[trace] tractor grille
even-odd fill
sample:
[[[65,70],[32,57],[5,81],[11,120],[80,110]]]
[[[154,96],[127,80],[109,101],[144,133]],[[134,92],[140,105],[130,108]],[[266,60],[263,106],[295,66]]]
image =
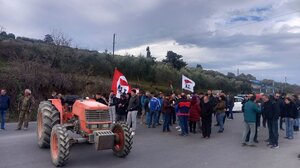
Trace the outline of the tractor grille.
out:
[[[86,114],[85,112],[86,117],[86,121],[89,122],[101,122],[110,121],[110,116],[108,111],[94,110],[86,110]]]

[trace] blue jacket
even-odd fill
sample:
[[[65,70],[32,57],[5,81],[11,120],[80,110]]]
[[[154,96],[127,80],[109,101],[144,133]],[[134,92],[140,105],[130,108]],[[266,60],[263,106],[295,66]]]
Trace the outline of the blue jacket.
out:
[[[244,121],[246,122],[250,122],[255,123],[256,121],[256,115],[257,113],[261,113],[261,110],[254,102],[249,100],[245,105],[244,108]]]
[[[161,105],[159,99],[158,98],[152,97],[150,100],[149,104],[149,108],[151,112],[156,111],[157,112],[161,109]]]
[[[0,98],[0,110],[7,110],[10,106],[10,100],[9,96],[3,95],[1,95]]]
[[[161,106],[159,110],[161,111],[163,106],[163,99],[164,98],[160,97],[157,99],[161,102],[160,103]]]

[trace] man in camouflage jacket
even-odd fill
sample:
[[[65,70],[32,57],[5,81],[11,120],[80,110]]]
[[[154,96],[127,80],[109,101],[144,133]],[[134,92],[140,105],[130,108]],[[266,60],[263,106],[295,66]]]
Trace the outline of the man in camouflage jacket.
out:
[[[27,130],[28,128],[29,116],[32,111],[34,103],[35,103],[34,98],[31,94],[31,91],[28,89],[26,89],[24,95],[20,97],[19,101],[18,102],[18,107],[19,115],[18,126],[16,130],[21,130],[21,129],[24,122],[24,130]]]

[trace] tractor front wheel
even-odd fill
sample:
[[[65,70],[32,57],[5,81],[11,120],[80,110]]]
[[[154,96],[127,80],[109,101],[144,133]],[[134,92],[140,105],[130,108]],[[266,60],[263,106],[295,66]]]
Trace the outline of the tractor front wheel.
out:
[[[114,125],[112,129],[112,132],[115,133],[116,138],[115,139],[115,143],[113,147],[113,151],[114,153],[117,157],[121,157],[123,158],[127,156],[130,152],[132,148],[133,138],[132,134],[130,130],[130,129],[127,124],[123,123],[118,123]]]
[[[51,103],[50,101],[42,101],[39,106],[37,116],[37,136],[38,146],[41,148],[49,148],[50,144],[50,139],[52,128],[55,125],[60,123],[60,114],[57,110]]]
[[[70,150],[71,145],[69,136],[65,127],[61,125],[55,125],[52,130],[51,135],[50,148],[52,161],[54,165],[58,167],[63,166],[66,164],[69,158]]]

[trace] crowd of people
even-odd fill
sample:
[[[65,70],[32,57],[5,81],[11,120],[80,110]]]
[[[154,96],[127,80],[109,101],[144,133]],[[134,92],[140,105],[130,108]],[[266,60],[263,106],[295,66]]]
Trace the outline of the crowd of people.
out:
[[[175,128],[180,132],[180,136],[186,136],[190,133],[195,134],[202,131],[203,138],[210,138],[213,116],[216,117],[217,126],[219,126],[218,133],[223,133],[224,129],[224,125],[226,118],[230,120],[233,119],[233,115],[232,111],[234,104],[234,100],[233,96],[222,93],[215,95],[213,95],[211,90],[208,90],[206,94],[202,93],[196,94],[188,94],[182,93],[178,95],[174,94],[155,93],[147,91],[143,93],[138,93],[134,88],[130,93],[121,95],[120,98],[116,98],[116,96],[112,91],[107,99],[102,93],[97,93],[95,97],[96,101],[108,105],[111,116],[112,122],[125,122],[130,125],[134,136],[136,133],[136,126],[138,122],[138,118],[140,118],[140,124],[147,126],[149,128],[155,128],[162,125],[162,132],[169,132],[171,131],[170,127],[174,125],[179,125]]]
[[[132,89],[130,93],[122,94],[118,99],[112,90],[107,99],[102,93],[97,93],[94,97],[96,101],[109,106],[109,111],[112,122],[126,122],[131,128],[133,134],[135,136],[139,117],[140,119],[140,124],[144,125],[149,128],[155,128],[161,126],[162,132],[171,132],[170,127],[175,126],[180,133],[179,136],[187,136],[191,133],[195,134],[201,132],[203,138],[210,139],[213,118],[215,115],[216,124],[219,128],[218,133],[223,133],[225,129],[224,125],[226,120],[233,120],[233,115],[234,97],[220,93],[213,95],[210,89],[207,93],[189,94],[182,93],[178,95],[175,94],[151,93],[147,91],[143,93],[137,93],[137,90]],[[249,94],[244,98],[242,110],[244,117],[244,130],[242,138],[242,146],[246,146],[255,147],[258,142],[258,127],[262,126],[268,128],[269,138],[265,140],[271,148],[275,149],[279,147],[278,141],[279,135],[279,128],[284,131],[283,123],[285,123],[285,138],[289,140],[294,139],[294,132],[299,131],[300,111],[300,101],[297,95],[283,95],[276,93],[275,95],[257,94]],[[35,101],[29,89],[26,89],[23,96],[19,97],[18,104],[19,118],[16,130],[28,129],[29,114],[32,112]],[[2,88],[0,98],[1,130],[5,130],[5,117],[10,107],[10,98],[6,94],[6,90]],[[63,102],[63,95],[53,92],[50,98],[60,98]]]
[[[136,94],[136,90],[132,90],[130,94],[123,94],[120,100],[116,99],[115,103],[108,105],[115,106],[117,119],[116,121],[125,121],[128,125],[132,125],[133,134],[136,134],[136,129],[137,117],[140,111],[140,123],[145,125],[149,128],[155,128],[162,125],[162,132],[171,132],[170,127],[178,123],[177,130],[180,131],[180,136],[187,136],[191,133],[196,133],[201,132],[203,138],[210,139],[213,118],[215,117],[216,122],[215,126],[219,127],[218,133],[223,133],[225,129],[224,125],[226,120],[233,120],[233,115],[232,111],[234,104],[234,97],[223,93],[213,95],[211,90],[208,90],[206,94],[202,93],[196,94],[188,94],[182,93],[178,95],[174,94],[164,94],[161,92],[158,94],[148,92]],[[247,94],[244,99],[242,109],[244,116],[244,130],[242,138],[242,146],[256,147],[255,143],[259,143],[257,131],[261,125],[268,128],[269,138],[264,141],[273,149],[279,148],[278,140],[279,136],[279,129],[284,130],[283,124],[285,123],[285,138],[289,140],[294,139],[294,132],[299,131],[300,105],[300,101],[297,95],[282,95],[278,93],[273,95],[261,94]],[[114,98],[114,94],[110,93],[110,100]]]
[[[242,140],[242,145],[244,146],[248,145],[252,147],[257,146],[253,143],[258,143],[257,132],[258,128],[262,122],[263,127],[268,127],[269,138],[264,141],[268,143],[267,145],[274,149],[279,148],[278,140],[279,138],[279,128],[283,131],[283,122],[285,122],[285,129],[286,139],[290,140],[294,139],[294,132],[299,130],[300,104],[299,99],[297,95],[293,95],[283,96],[277,92],[275,95],[260,95],[248,94],[245,98],[242,109],[244,113],[244,130]]]

